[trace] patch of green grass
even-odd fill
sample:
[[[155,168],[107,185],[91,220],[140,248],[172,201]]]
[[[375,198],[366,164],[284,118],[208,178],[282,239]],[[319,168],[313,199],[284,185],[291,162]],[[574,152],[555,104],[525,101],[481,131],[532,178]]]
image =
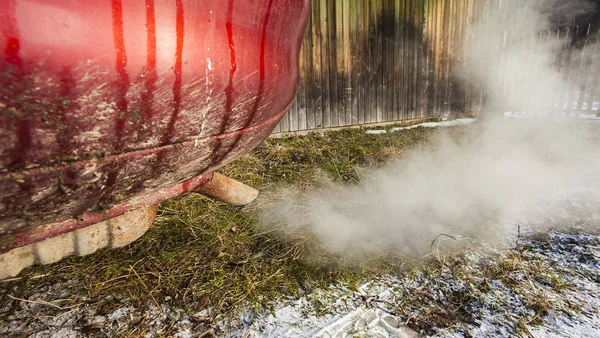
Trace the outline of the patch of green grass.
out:
[[[20,275],[24,278],[4,285],[14,297],[26,299],[35,294],[43,293],[50,286],[69,280],[78,281],[72,291],[74,298],[98,302],[99,314],[112,312],[120,306],[120,299],[128,299],[138,306],[151,303],[163,304],[168,303],[195,311],[210,307],[218,314],[234,310],[238,304],[254,303],[264,305],[283,296],[296,296],[315,287],[322,287],[336,281],[345,281],[354,286],[362,278],[387,272],[394,264],[384,258],[369,262],[365,266],[341,267],[339,259],[325,253],[309,241],[289,241],[261,232],[258,222],[259,205],[242,208],[232,207],[194,193],[189,193],[161,204],[155,224],[143,237],[127,247],[103,251],[84,257],[73,257],[49,266],[29,268]],[[433,129],[418,128],[410,130],[380,135],[369,135],[359,128],[301,136],[269,139],[252,152],[220,170],[224,174],[266,192],[277,187],[304,188],[318,186],[331,181],[350,184],[360,181],[363,169],[377,167],[432,138]]]

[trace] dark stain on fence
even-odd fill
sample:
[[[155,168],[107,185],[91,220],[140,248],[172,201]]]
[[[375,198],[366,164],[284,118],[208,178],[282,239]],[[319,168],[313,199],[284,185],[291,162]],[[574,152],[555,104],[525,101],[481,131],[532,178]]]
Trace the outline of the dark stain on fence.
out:
[[[289,112],[274,132],[306,130],[434,117],[468,110],[466,103],[476,91],[463,87],[453,76],[453,63],[460,58],[459,52],[475,15],[482,7],[484,1],[478,0],[313,0],[309,25],[300,56],[301,81],[296,99]]]

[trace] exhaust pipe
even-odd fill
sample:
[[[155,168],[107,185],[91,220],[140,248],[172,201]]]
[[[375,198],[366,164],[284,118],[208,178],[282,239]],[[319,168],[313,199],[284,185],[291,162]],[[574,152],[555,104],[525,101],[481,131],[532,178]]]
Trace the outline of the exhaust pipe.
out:
[[[259,193],[258,190],[224,175],[214,172],[212,180],[195,189],[194,191],[213,198],[222,202],[235,206],[244,206],[252,202],[257,198]]]
[[[115,248],[127,245],[139,238],[149,229],[155,218],[159,202],[164,199],[163,195],[157,193],[146,200],[137,201],[142,205],[137,205],[126,213],[74,230],[70,231],[10,250],[0,254],[0,280],[17,276],[21,270],[35,264],[51,264],[71,255],[82,256],[90,254],[102,248]],[[195,183],[199,186],[191,187],[191,191],[200,193],[234,206],[244,206],[255,200],[259,194],[258,190],[218,173],[213,173],[212,178],[207,174]],[[169,198],[189,190],[185,187],[166,197]],[[125,204],[126,208],[133,204]],[[153,196],[160,199],[152,199]]]

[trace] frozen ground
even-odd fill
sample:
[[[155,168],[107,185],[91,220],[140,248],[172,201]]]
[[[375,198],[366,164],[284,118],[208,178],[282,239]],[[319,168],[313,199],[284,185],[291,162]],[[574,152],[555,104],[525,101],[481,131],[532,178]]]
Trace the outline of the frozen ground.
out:
[[[395,132],[403,130],[407,130],[416,128],[420,127],[429,128],[446,127],[466,125],[470,124],[476,121],[475,119],[471,118],[461,118],[463,119],[458,119],[446,121],[434,122],[429,122],[421,123],[405,127],[401,127],[393,128],[388,131],[383,129],[367,130],[366,133],[369,134],[384,134],[390,132]]]
[[[557,292],[543,283],[536,286],[541,294],[535,295],[523,294],[500,279],[489,280],[491,291],[485,294],[478,294],[465,284],[469,282],[454,275],[451,269],[442,269],[433,276],[387,276],[366,283],[354,291],[339,285],[333,285],[330,289],[314,293],[301,299],[288,300],[279,305],[272,314],[261,314],[251,311],[234,321],[227,323],[229,337],[244,336],[269,337],[336,337],[361,336],[384,337],[419,337],[426,336],[449,337],[504,337],[508,336],[559,337],[600,337],[600,243],[597,236],[551,232],[544,241],[524,241],[520,244],[528,247],[527,255],[552,262],[551,269],[571,284],[568,290]],[[458,315],[455,324],[445,328],[432,327],[418,334],[404,325],[419,320],[420,316],[432,307],[443,305],[447,298],[458,293],[464,293],[472,301],[465,305],[462,316]],[[536,312],[529,297],[542,297],[552,300],[561,311],[548,313],[542,318],[536,318]],[[489,257],[473,252],[468,252],[466,264],[473,269],[480,269]],[[431,299],[429,304],[413,305],[398,298],[427,293]],[[397,306],[407,306],[400,310]],[[528,278],[523,275],[515,278]]]
[[[517,220],[502,220],[498,227],[513,230],[506,235],[505,245],[492,246],[484,242],[456,237],[464,248],[462,254],[446,258],[441,257],[403,273],[391,273],[354,285],[340,280],[327,288],[308,292],[299,298],[283,298],[266,309],[247,304],[235,315],[224,315],[205,310],[183,309],[173,306],[170,297],[156,299],[142,308],[133,306],[134,302],[127,298],[117,299],[118,306],[105,309],[106,298],[80,297],[81,282],[76,280],[48,286],[24,299],[14,299],[12,289],[0,286],[0,337],[24,336],[43,337],[126,336],[141,333],[147,337],[158,337],[173,334],[177,337],[221,336],[230,337],[337,337],[358,336],[381,337],[502,337],[512,336],[533,337],[600,337],[600,240],[597,236],[600,232],[600,182],[590,182],[589,186],[575,188],[539,198],[528,214]],[[470,118],[453,123],[471,123]],[[444,126],[445,121],[433,126]]]
[[[298,299],[281,299],[271,310],[249,307],[233,318],[216,315],[206,310],[200,312],[186,311],[169,306],[169,299],[159,299],[162,308],[150,303],[145,309],[134,308],[128,299],[119,300],[122,305],[107,315],[97,315],[102,300],[81,298],[75,305],[70,302],[75,281],[51,286],[27,300],[18,300],[18,306],[9,307],[6,301],[0,311],[0,336],[67,337],[125,335],[143,319],[147,326],[143,331],[146,337],[158,337],[164,332],[176,332],[177,337],[219,336],[234,337],[338,337],[359,336],[382,337],[504,337],[509,336],[538,337],[600,337],[600,241],[597,236],[581,231],[600,228],[600,211],[581,212],[600,201],[600,194],[595,190],[576,190],[540,199],[540,208],[533,209],[531,213],[544,213],[549,208],[563,208],[545,221],[553,227],[561,227],[561,232],[552,230],[540,233],[527,233],[527,220],[523,220],[519,240],[508,249],[481,250],[480,243],[470,243],[468,239],[461,239],[468,249],[461,256],[403,275],[386,275],[354,286],[343,283],[333,284],[327,289],[314,291]],[[1,297],[10,297],[9,289]],[[565,199],[569,196],[582,197]]]

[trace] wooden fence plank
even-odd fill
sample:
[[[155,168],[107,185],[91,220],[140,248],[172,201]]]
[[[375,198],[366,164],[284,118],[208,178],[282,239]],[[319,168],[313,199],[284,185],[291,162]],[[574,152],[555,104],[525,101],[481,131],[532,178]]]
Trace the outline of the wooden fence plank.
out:
[[[313,0],[318,1],[320,8],[320,15],[321,21],[320,20],[321,35],[321,65],[322,87],[322,93],[323,111],[322,128],[327,128],[332,126],[331,119],[331,95],[330,84],[329,41],[329,33],[328,0]]]
[[[313,81],[311,90],[314,92],[313,97],[314,120],[312,128],[309,125],[309,129],[318,129],[323,127],[323,84],[322,53],[322,35],[320,5],[311,6],[312,25],[308,27],[311,28],[312,40],[311,48],[313,49],[312,57],[313,67],[312,77]]]
[[[352,94],[351,98],[352,114],[351,125],[360,124],[359,119],[360,112],[358,103],[359,99],[361,85],[359,80],[361,72],[360,61],[359,55],[362,54],[358,47],[361,45],[359,40],[360,38],[359,32],[362,21],[360,17],[360,8],[362,8],[362,0],[350,0],[350,18],[352,25],[350,31],[350,47],[351,67],[353,70],[351,78]]]
[[[330,107],[331,125],[328,127],[334,127],[339,126],[338,113],[339,104],[338,97],[337,58],[337,49],[336,44],[337,40],[336,31],[337,26],[336,7],[337,0],[328,0],[328,27],[329,43],[328,45],[329,61],[330,89]]]
[[[352,100],[354,89],[352,82],[352,75],[353,71],[351,63],[352,56],[350,52],[351,48],[350,30],[353,23],[350,18],[350,9],[352,0],[345,0],[343,3],[343,47],[344,63],[343,67],[344,89],[343,93],[344,97],[344,119],[342,119],[344,125],[353,125],[352,117],[354,113],[352,107]]]

